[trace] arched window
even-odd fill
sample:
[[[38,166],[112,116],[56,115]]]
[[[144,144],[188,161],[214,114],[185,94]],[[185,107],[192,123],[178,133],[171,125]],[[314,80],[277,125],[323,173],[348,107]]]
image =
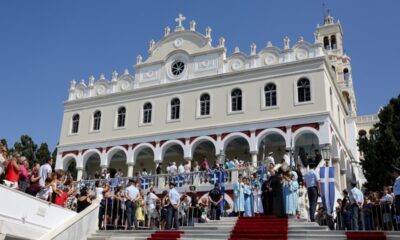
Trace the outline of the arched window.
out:
[[[345,67],[343,71],[344,77],[344,81],[347,82],[349,81],[349,70],[346,68]]]
[[[242,91],[239,89],[234,89],[231,93],[231,111],[241,111],[242,109]]]
[[[75,114],[74,116],[73,114],[72,121],[72,129],[71,129],[72,131],[70,132],[74,133],[78,133],[79,127],[79,122],[80,118],[79,114]]]
[[[120,107],[118,110],[117,123],[117,127],[123,127],[125,126],[126,112],[126,108],[124,107]]]
[[[152,115],[152,104],[148,102],[144,104],[143,109],[143,123],[151,123]]]
[[[308,79],[304,78],[303,78],[299,80],[298,80],[297,84],[298,92],[298,102],[303,102],[310,101],[311,99],[310,82]]]
[[[206,115],[210,115],[210,95],[206,93],[205,93],[200,96],[200,115],[202,116]]]
[[[337,49],[337,46],[336,37],[337,36],[333,35],[331,37],[331,49]]]
[[[326,38],[325,36],[323,42],[324,40],[324,48],[327,50],[331,49],[330,48],[329,39],[330,38],[326,36]]]
[[[100,129],[101,119],[101,112],[99,111],[95,111],[94,115],[93,116],[93,130],[98,130]]]
[[[270,83],[266,85],[264,89],[265,99],[265,105],[266,107],[275,106],[277,105],[277,98],[276,85],[272,83]]]
[[[180,117],[180,100],[177,98],[175,98],[171,100],[171,119],[179,119]]]

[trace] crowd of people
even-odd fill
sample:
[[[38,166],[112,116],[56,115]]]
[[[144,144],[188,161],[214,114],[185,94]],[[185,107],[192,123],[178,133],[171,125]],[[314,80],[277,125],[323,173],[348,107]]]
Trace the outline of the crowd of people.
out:
[[[9,156],[6,146],[0,142],[0,183],[52,203],[78,212],[82,211],[96,199],[100,201],[99,214],[99,229],[136,229],[140,228],[177,229],[181,226],[192,225],[196,222],[207,222],[211,219],[219,219],[226,206],[219,182],[215,182],[214,188],[210,190],[208,196],[200,199],[196,192],[178,193],[175,178],[168,178],[169,191],[166,190],[157,196],[154,184],[144,190],[139,179],[144,176],[153,175],[144,169],[129,181],[123,178],[123,171],[110,168],[96,174],[97,181],[86,181],[74,182],[71,175],[61,170],[53,171],[51,158],[41,165],[37,163],[30,167],[27,158],[16,153]],[[240,174],[237,181],[233,184],[233,210],[231,214],[238,216],[273,215],[280,217],[293,216],[328,226],[332,229],[345,230],[400,230],[398,225],[400,209],[400,169],[393,170],[396,181],[393,187],[385,187],[382,192],[374,192],[364,195],[355,182],[351,182],[351,189],[343,191],[343,198],[338,199],[334,213],[329,215],[319,199],[321,193],[319,175],[315,169],[321,159],[317,151],[314,159],[308,158],[305,165],[303,160],[294,166],[286,154],[277,165],[274,160],[271,152],[252,174]],[[201,164],[186,162],[177,166],[173,161],[165,169],[168,176],[187,175],[194,172],[224,171],[231,169],[239,169],[248,167],[247,163],[236,158],[221,162],[217,161],[210,167],[206,157]],[[156,175],[163,174],[161,163],[155,171]]]
[[[72,194],[76,191],[72,177],[61,170],[56,171],[52,171],[53,159],[49,158],[45,164],[41,165],[37,163],[33,164],[33,166],[29,166],[27,158],[16,153],[9,156],[8,153],[7,148],[4,144],[0,143],[0,182],[9,188],[16,189],[28,194],[50,202],[62,207],[69,207],[71,206],[76,195]]]

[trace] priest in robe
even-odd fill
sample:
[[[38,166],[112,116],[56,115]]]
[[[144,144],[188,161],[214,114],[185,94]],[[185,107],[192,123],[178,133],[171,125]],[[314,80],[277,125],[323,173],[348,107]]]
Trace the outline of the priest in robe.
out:
[[[282,175],[280,171],[279,172],[275,172],[275,170],[271,170],[270,185],[270,186],[269,190],[272,196],[272,214],[276,216],[277,217],[285,217],[283,201],[282,180]]]

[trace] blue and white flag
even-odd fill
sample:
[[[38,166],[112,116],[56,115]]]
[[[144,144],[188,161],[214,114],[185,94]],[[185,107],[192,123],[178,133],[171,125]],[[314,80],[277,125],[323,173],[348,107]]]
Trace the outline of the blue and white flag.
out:
[[[183,176],[176,176],[175,181],[176,186],[178,187],[182,187],[183,185],[185,180]]]
[[[320,170],[320,178],[321,196],[323,205],[327,212],[329,216],[332,216],[334,203],[335,199],[335,186],[334,171],[335,173],[334,167],[321,167]]]
[[[210,184],[214,185],[214,184],[218,183],[220,179],[220,175],[219,172],[216,171],[214,172],[209,173],[209,180]]]
[[[141,189],[145,189],[149,188],[150,183],[149,179],[147,179],[142,177],[139,179],[141,183],[140,187],[141,185]]]
[[[227,174],[224,173],[226,172],[220,171],[214,171],[209,173],[209,180],[210,184],[214,185],[214,184],[218,183],[222,183],[226,181]]]

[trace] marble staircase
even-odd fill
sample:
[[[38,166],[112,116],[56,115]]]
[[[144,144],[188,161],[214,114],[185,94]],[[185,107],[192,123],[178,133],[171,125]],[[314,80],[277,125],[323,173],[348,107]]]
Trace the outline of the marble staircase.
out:
[[[228,240],[237,220],[237,217],[224,217],[219,221],[211,221],[208,223],[196,223],[194,226],[182,227],[179,229],[185,233],[179,239],[186,240]],[[288,239],[317,240],[342,240],[346,239],[345,231],[330,230],[325,226],[320,226],[316,223],[311,223],[301,219],[289,218],[288,229]],[[87,238],[89,240],[145,240],[153,233],[157,230],[135,230],[129,231],[111,230],[109,231],[97,231]],[[400,232],[390,231],[392,232],[385,232],[387,239],[400,240]]]

